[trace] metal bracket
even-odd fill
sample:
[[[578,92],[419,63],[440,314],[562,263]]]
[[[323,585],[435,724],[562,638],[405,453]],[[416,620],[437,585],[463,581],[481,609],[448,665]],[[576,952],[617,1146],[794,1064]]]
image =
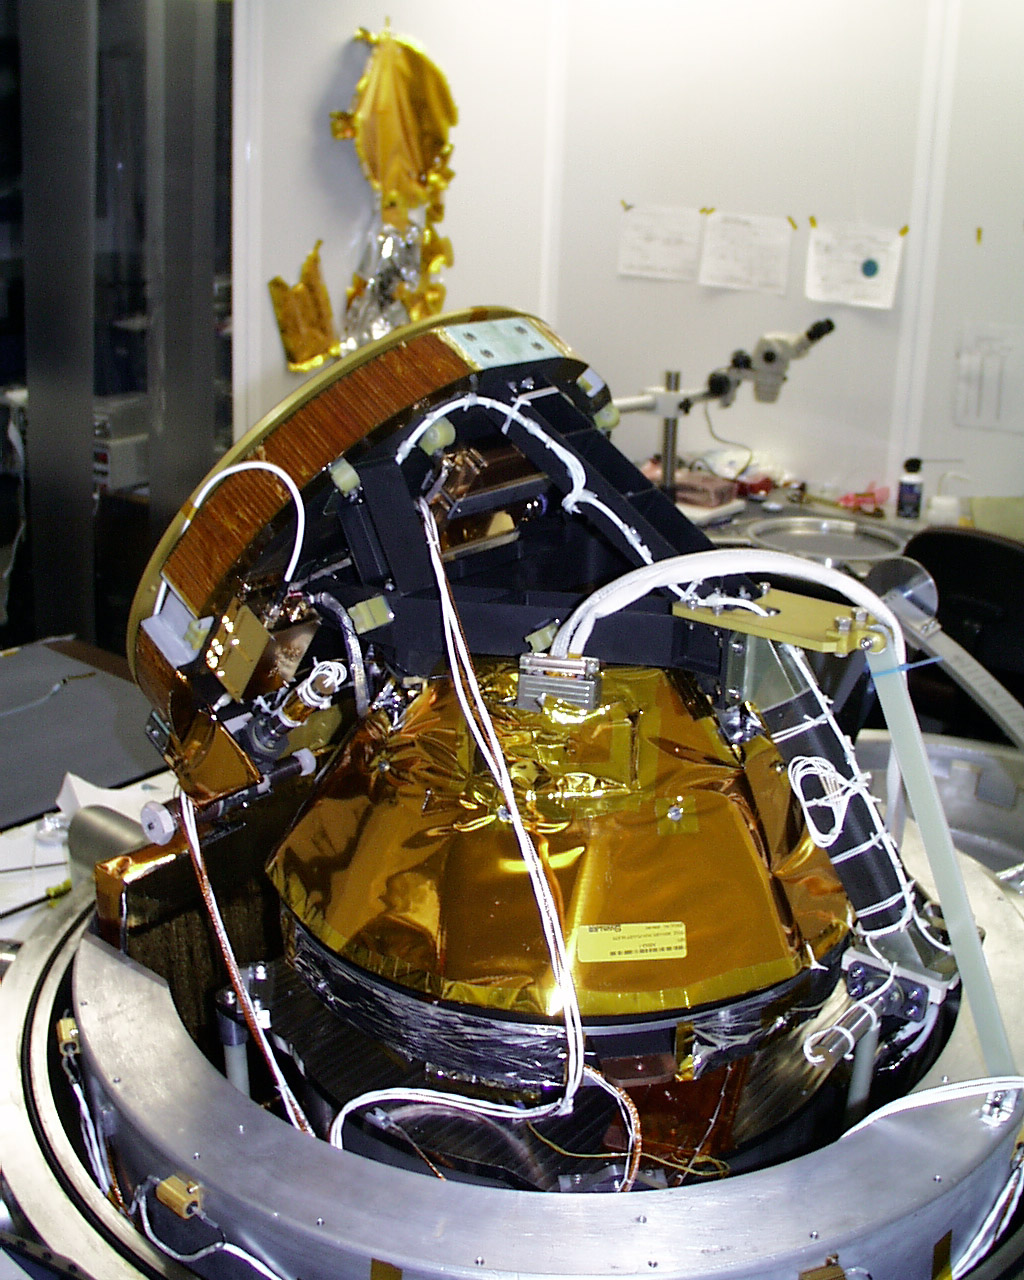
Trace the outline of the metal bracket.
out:
[[[531,653],[520,656],[517,708],[534,711],[543,708],[545,698],[550,697],[589,711],[597,707],[601,686],[599,661],[592,657],[555,658],[548,655]]]
[[[681,601],[674,604],[672,610],[674,616],[815,651],[845,656],[862,649],[879,649],[885,641],[874,628],[878,621],[864,609],[844,606],[769,587],[757,600],[759,611],[716,604],[694,605]]]
[[[850,996],[856,1000],[868,997],[885,985],[891,974],[894,980],[893,986],[887,994],[885,1013],[899,1017],[911,1022],[923,1021],[929,1006],[942,1004],[950,989],[960,981],[956,972],[948,980],[933,972],[915,971],[894,963],[887,968],[880,966],[876,958],[868,952],[851,946],[844,954],[842,963]]]

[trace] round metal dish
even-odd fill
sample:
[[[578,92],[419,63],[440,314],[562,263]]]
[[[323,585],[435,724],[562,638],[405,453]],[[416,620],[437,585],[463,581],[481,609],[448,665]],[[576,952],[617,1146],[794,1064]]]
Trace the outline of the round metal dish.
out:
[[[870,562],[893,556],[902,550],[905,540],[902,535],[888,528],[850,519],[806,515],[770,517],[756,521],[746,527],[745,534],[754,544],[773,550],[793,554],[839,568],[851,562]]]

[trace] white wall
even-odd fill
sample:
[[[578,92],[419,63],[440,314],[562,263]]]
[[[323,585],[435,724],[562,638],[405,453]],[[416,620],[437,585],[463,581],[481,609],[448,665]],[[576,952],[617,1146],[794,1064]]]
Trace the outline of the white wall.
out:
[[[837,331],[797,365],[776,406],[755,405],[747,389],[715,422],[722,435],[746,441],[790,472],[846,488],[893,478],[903,455],[968,458],[974,492],[1024,493],[1024,433],[965,432],[951,421],[953,355],[961,319],[1014,321],[1024,255],[1023,215],[1017,208],[1024,103],[1016,89],[1015,67],[1024,61],[1024,9],[1013,0],[640,0],[628,6],[608,0],[395,0],[236,0],[236,422],[246,427],[299,381],[285,369],[265,282],[276,273],[295,280],[304,255],[321,236],[327,282],[339,307],[370,212],[369,192],[348,144],[330,139],[329,110],[346,106],[366,47],[348,44],[356,26],[391,27],[422,42],[448,76],[459,111],[446,223],[457,260],[446,276],[450,306],[507,303],[544,315],[625,396],[678,367],[689,387],[765,331],[796,331],[827,312]],[[788,292],[784,298],[616,275],[622,201],[792,216],[798,222]],[[891,312],[809,304],[803,296],[803,264],[809,217],[910,228],[896,306]],[[659,424],[637,415],[620,430],[620,444],[634,458],[658,448]],[[711,444],[701,417],[681,427],[681,448],[699,450]],[[974,242],[974,227],[989,224],[981,247]]]

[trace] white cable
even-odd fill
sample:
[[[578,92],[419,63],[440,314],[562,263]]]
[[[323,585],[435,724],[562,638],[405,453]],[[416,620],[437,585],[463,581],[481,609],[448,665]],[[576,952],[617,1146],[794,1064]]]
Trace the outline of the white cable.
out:
[[[804,1056],[811,1065],[816,1066],[822,1065],[826,1061],[825,1057],[816,1053],[817,1044],[827,1035],[836,1034],[847,1038],[848,1048],[844,1057],[854,1052],[860,1037],[855,1037],[851,1029],[840,1021],[812,1033],[805,1037],[802,1045]],[[859,1011],[867,1016],[872,1030],[879,1030],[881,1022],[876,1006],[895,981],[895,970],[890,966],[888,976],[882,984],[862,999],[850,1004],[843,1012],[842,1019],[849,1019],[850,1014]]]
[[[797,756],[790,760],[787,770],[791,786],[799,801],[814,844],[823,849],[831,848],[841,833],[849,805],[855,795],[864,795],[863,777],[860,773],[853,779],[844,777],[827,758],[819,756]],[[831,826],[825,828],[818,822],[816,814],[817,809],[826,809],[832,816]],[[822,793],[819,797],[808,794],[808,784],[813,780],[820,785]]]
[[[740,574],[778,574],[828,587],[864,609],[892,631],[892,643],[899,665],[905,660],[905,646],[900,625],[890,608],[873,592],[845,574],[784,553],[741,549],[721,549],[674,557],[628,573],[589,596],[560,628],[550,649],[553,656],[563,657],[571,653],[583,653],[597,619],[617,612],[657,588],[687,583],[684,597],[697,601],[696,586],[708,579]],[[838,725],[801,651],[790,645],[785,645],[819,704],[819,715],[774,736],[779,740],[792,737],[816,725],[827,724],[840,741],[853,780],[861,776],[850,745]],[[900,886],[904,910],[897,923],[871,931],[878,935],[903,929],[915,912],[912,890],[894,847],[884,837],[885,828],[865,787],[864,794]],[[869,916],[878,910],[877,906],[858,913]]]
[[[82,1135],[95,1180],[105,1195],[110,1191],[111,1181],[107,1163],[96,1126],[88,1105],[81,1083],[72,1077],[70,1071],[65,1070],[78,1105]]]
[[[840,1141],[884,1119],[944,1102],[1002,1092],[1019,1092],[1024,1090],[1024,1077],[1015,1075],[983,1078],[952,1082],[898,1098],[873,1112],[841,1135]]]
[[[137,1206],[144,1233],[154,1246],[173,1260],[185,1264],[195,1262],[214,1254],[225,1253],[236,1257],[243,1261],[266,1280],[282,1280],[280,1273],[274,1271],[249,1252],[226,1240],[218,1240],[191,1253],[182,1253],[177,1251],[156,1235],[149,1220],[145,1193],[137,1200]],[[203,1215],[196,1215],[207,1221]]]
[[[471,657],[468,653],[444,568],[436,525],[428,508],[421,503],[421,514],[440,596],[445,635],[455,691],[467,723],[486,763],[502,793],[507,811],[531,880],[557,988],[561,997],[567,1037],[567,1069],[565,1110],[571,1110],[572,1099],[582,1080],[583,1062],[583,1035],[581,1017],[558,912],[543,865],[523,822],[501,745],[477,681]]]
[[[419,504],[440,597],[443,626],[455,692],[467,724],[484,761],[500,789],[510,821],[531,880],[555,982],[561,1001],[566,1034],[566,1074],[561,1099],[534,1107],[521,1107],[424,1089],[398,1088],[369,1091],[345,1103],[331,1124],[330,1143],[342,1148],[345,1119],[355,1110],[387,1101],[410,1101],[489,1118],[523,1121],[570,1113],[584,1076],[612,1095],[623,1116],[628,1142],[626,1175],[617,1188],[628,1191],[641,1138],[637,1116],[622,1092],[596,1071],[584,1065],[585,1042],[581,1016],[557,908],[540,858],[524,825],[498,736],[478,683],[446,577],[436,526],[427,504]]]
[[[838,571],[785,553],[750,549],[717,549],[667,558],[630,572],[592,593],[561,627],[551,647],[553,657],[583,653],[596,620],[619,611],[655,589],[687,584],[691,592],[706,579],[743,574],[779,574],[830,588],[869,612],[892,633],[892,641],[898,664],[905,662],[905,644],[898,620],[889,607],[874,593],[857,581]]]
[[[296,509],[296,527],[292,552],[283,576],[283,582],[289,584],[294,576],[302,551],[305,535],[306,517],[301,493],[293,477],[281,467],[273,463],[252,459],[235,464],[217,472],[208,478],[190,502],[191,511],[184,519],[178,534],[179,538],[185,533],[200,508],[213,489],[229,477],[243,472],[258,470],[274,475],[288,490]],[[152,613],[154,616],[160,613],[168,590],[168,582],[162,578]]]
[[[199,838],[194,806],[190,798],[183,792],[180,798],[182,825],[203,895],[236,996],[248,1014],[246,1021],[249,1028],[258,1038],[261,1050],[273,1077],[280,1097],[290,1121],[296,1128],[311,1134],[312,1129],[282,1072],[261,1025],[246,984],[242,978],[206,869]]]
[[[636,531],[586,487],[587,468],[578,455],[555,440],[539,422],[525,414],[521,409],[535,399],[559,393],[557,388],[549,387],[521,394],[510,403],[471,392],[435,407],[418,423],[416,428],[398,447],[395,454],[396,461],[401,464],[429,428],[437,421],[455,411],[464,411],[478,407],[505,415],[500,430],[505,434],[514,421],[557,458],[565,469],[569,488],[562,500],[561,506],[571,514],[578,513],[581,506],[589,506],[605,517],[618,531],[644,565],[653,564],[653,554]]]
[[[747,549],[719,549],[677,556],[631,571],[590,595],[561,626],[551,646],[551,655],[559,657],[583,653],[597,619],[617,612],[657,588],[686,584],[683,597],[704,604],[695,594],[697,585],[709,579],[740,574],[779,574],[829,588],[870,613],[888,632],[898,668],[906,662],[906,646],[899,620],[884,601],[863,584],[841,572],[785,553]],[[941,946],[918,915],[911,886],[895,848],[865,786],[865,797],[880,839],[896,874],[905,908],[898,922],[869,931],[875,936],[901,931],[912,917],[936,945]],[[860,774],[850,743],[842,733],[801,651],[787,644],[783,648],[793,656],[820,705],[820,715],[772,736],[779,742],[819,724],[829,724],[840,741],[853,778]],[[859,912],[870,917],[881,908],[877,905]],[[748,602],[734,601],[734,607]]]
[[[1005,1186],[977,1232],[957,1261],[953,1269],[953,1280],[960,1280],[971,1272],[991,1251],[998,1241],[1003,1231],[1014,1215],[1024,1192],[1024,1151],[1018,1148],[1013,1161],[1010,1176]]]
[[[939,950],[949,952],[951,947],[933,934],[930,924],[918,913],[913,884],[906,872],[893,839],[879,811],[869,786],[869,777],[861,771],[852,744],[837,722],[827,699],[817,683],[806,657],[800,649],[790,645],[782,645],[798,668],[820,708],[820,722],[828,724],[841,748],[852,779],[859,780],[860,785],[852,794],[860,794],[866,805],[874,832],[870,838],[852,850],[844,851],[832,860],[837,865],[854,854],[873,846],[879,847],[886,855],[899,886],[898,892],[887,899],[858,910],[858,917],[869,917],[903,902],[904,908],[898,920],[888,925],[862,930],[862,935],[870,946],[870,939],[902,931],[913,918],[924,937]]]

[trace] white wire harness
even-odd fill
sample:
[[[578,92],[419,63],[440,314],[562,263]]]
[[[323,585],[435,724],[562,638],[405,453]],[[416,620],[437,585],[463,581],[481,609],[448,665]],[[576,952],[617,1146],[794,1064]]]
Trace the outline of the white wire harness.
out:
[[[906,650],[898,620],[886,604],[862,584],[840,572],[780,552],[722,549],[669,558],[630,572],[590,595],[560,628],[550,648],[553,655],[583,654],[597,620],[618,612],[655,589],[674,586],[682,588],[683,601],[765,612],[755,601],[720,594],[701,598],[696,589],[709,579],[745,574],[779,574],[830,588],[873,615],[890,631],[898,662],[905,661]],[[791,767],[791,780],[814,838],[821,837],[822,847],[829,848],[838,840],[850,801],[857,795],[866,801],[874,827],[868,843],[837,855],[836,862],[854,857],[876,844],[886,853],[900,888],[895,896],[860,910],[864,932],[874,937],[904,929],[916,913],[913,888],[871,796],[868,779],[859,769],[850,743],[841,730],[801,651],[789,645],[783,647],[796,664],[819,705],[818,716],[774,735],[779,742],[821,724],[827,725],[841,743],[849,774],[846,778],[829,762],[819,757],[798,757]],[[897,905],[903,908],[896,923],[872,930],[869,917]],[[823,787],[823,795],[808,803],[808,784],[813,777]],[[822,808],[830,812],[832,821],[826,824],[819,819]]]
[[[157,1179],[152,1177],[140,1184],[131,1203],[127,1209],[127,1215],[133,1218],[137,1212],[142,1231],[155,1247],[173,1260],[187,1265],[215,1255],[224,1254],[237,1258],[247,1265],[253,1272],[267,1280],[283,1280],[282,1276],[249,1251],[222,1237],[191,1252],[183,1252],[173,1248],[157,1234],[151,1222],[147,1203],[150,1190],[156,1185]],[[221,1231],[220,1227],[200,1209],[189,1217],[204,1223],[213,1230]]]
[[[508,402],[470,392],[439,405],[427,413],[414,430],[396,450],[396,461],[401,464],[434,423],[452,413],[480,408],[502,415],[501,432],[506,435],[513,422],[543,444],[559,461],[564,468],[569,487],[562,500],[562,508],[571,514],[577,514],[582,507],[589,507],[603,516],[618,532],[644,565],[653,564],[653,554],[637,532],[588,488],[585,464],[577,455],[554,439],[542,424],[525,412],[533,401],[547,396],[562,394],[554,386],[519,394],[514,400]]]
[[[585,1035],[558,909],[541,859],[524,823],[498,736],[481,692],[444,568],[437,527],[426,503],[420,502],[420,512],[439,592],[443,627],[454,688],[467,725],[484,762],[497,783],[533,889],[565,1028],[566,1066],[560,1099],[532,1107],[516,1106],[423,1089],[387,1089],[371,1091],[349,1101],[336,1116],[329,1131],[332,1144],[342,1147],[344,1122],[356,1110],[388,1101],[415,1101],[478,1116],[522,1122],[570,1114],[578,1091],[585,1079],[611,1094],[623,1116],[628,1142],[625,1176],[616,1184],[619,1191],[629,1190],[634,1182],[642,1147],[639,1118],[631,1098],[584,1063]]]
[[[272,475],[280,481],[288,491],[296,510],[296,525],[291,554],[282,578],[286,585],[291,583],[297,569],[305,539],[306,515],[301,493],[293,477],[279,465],[261,460],[250,459],[225,468],[209,476],[192,499],[190,505],[191,509],[184,520],[177,536],[183,535],[210,493],[229,477],[251,471],[262,471]],[[168,582],[162,578],[152,613],[156,615],[160,612],[168,590]]]
[[[784,553],[746,549],[719,549],[671,557],[642,567],[624,575],[589,595],[558,631],[551,647],[552,656],[583,655],[596,621],[619,611],[656,589],[682,587],[682,599],[695,604],[716,604],[764,612],[755,601],[723,596],[699,597],[696,588],[708,579],[749,574],[778,574],[832,588],[856,605],[866,608],[890,631],[898,662],[905,662],[906,651],[899,622],[888,606],[868,588],[838,571]]]

